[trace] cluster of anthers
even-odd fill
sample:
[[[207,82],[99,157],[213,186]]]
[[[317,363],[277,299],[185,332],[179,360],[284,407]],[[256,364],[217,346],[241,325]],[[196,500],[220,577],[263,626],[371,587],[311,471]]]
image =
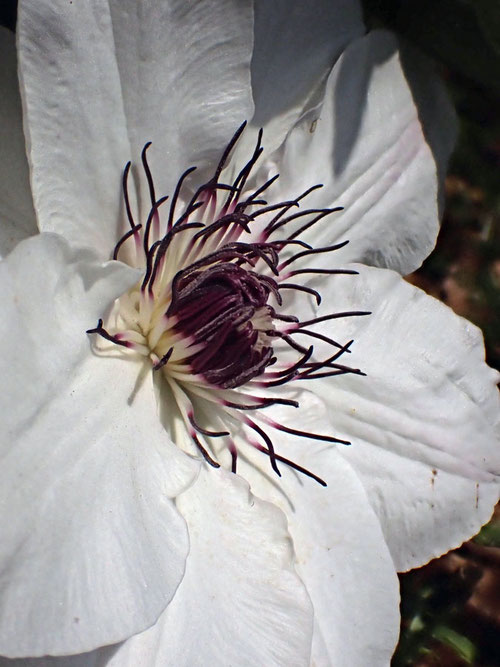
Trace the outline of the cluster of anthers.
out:
[[[251,157],[230,185],[219,180],[229,157],[246,125],[242,125],[229,142],[212,177],[199,187],[181,211],[177,210],[186,178],[196,169],[192,166],[181,175],[162,222],[163,206],[169,197],[157,198],[147,156],[148,142],[142,152],[142,163],[149,188],[151,208],[145,224],[137,224],[132,213],[127,186],[131,164],[126,165],[123,177],[124,201],[130,228],[115,246],[113,258],[118,258],[125,242],[135,243],[136,266],[144,267],[144,279],[116,301],[105,328],[102,320],[89,332],[151,360],[152,368],[167,384],[192,443],[210,465],[220,467],[216,454],[226,448],[230,454],[232,471],[236,472],[238,455],[244,456],[244,447],[253,447],[268,456],[273,470],[280,476],[278,464],[283,463],[325,485],[320,477],[276,452],[268,429],[331,443],[350,444],[333,436],[295,429],[270,419],[265,409],[277,404],[298,408],[298,401],[273,395],[274,388],[289,383],[349,373],[364,374],[359,370],[339,363],[339,358],[349,352],[352,341],[342,344],[313,329],[313,325],[326,320],[370,314],[362,311],[333,313],[305,321],[280,311],[283,290],[294,290],[320,304],[321,297],[317,290],[297,282],[298,276],[310,274],[356,274],[353,270],[314,268],[300,265],[314,255],[336,251],[348,242],[315,249],[299,238],[305,231],[342,207],[296,211],[301,201],[322,185],[315,185],[292,200],[269,205],[262,196],[278,178],[278,174],[253,191],[246,190],[248,178],[262,152],[262,131]],[[305,347],[296,340],[298,336],[322,341],[332,352],[325,358],[316,359],[313,346]]]

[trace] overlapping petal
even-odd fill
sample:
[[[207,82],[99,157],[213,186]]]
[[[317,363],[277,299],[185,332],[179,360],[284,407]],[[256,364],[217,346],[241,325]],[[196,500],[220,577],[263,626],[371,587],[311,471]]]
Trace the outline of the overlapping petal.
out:
[[[0,264],[2,287],[1,303],[2,375],[6,390],[1,395],[2,428],[1,447],[3,478],[0,494],[2,513],[0,623],[0,653],[11,656],[75,653],[120,640],[151,625],[171,599],[183,575],[188,543],[186,526],[171,500],[191,483],[199,466],[171,443],[159,423],[150,374],[141,382],[138,364],[95,355],[84,332],[101,316],[110,302],[138,279],[135,271],[118,263],[99,264],[90,252],[73,250],[56,235],[42,235],[23,242]]]
[[[297,571],[304,582],[314,607],[315,623],[311,664],[344,666],[359,665],[383,665],[389,662],[399,634],[399,589],[393,563],[376,515],[356,474],[341,456],[338,447],[272,431],[271,436],[277,453],[320,476],[327,484],[327,488],[282,464],[278,464],[282,477],[276,477],[260,453],[247,452],[252,465],[241,463],[241,474],[250,480],[253,492],[280,507],[286,514],[295,549]],[[324,406],[318,398],[308,391],[295,391],[292,396],[300,402],[300,408],[274,408],[267,413],[278,422],[293,428],[331,434]]]
[[[127,127],[134,159],[139,159],[139,152],[147,141],[154,142],[150,158],[159,195],[172,194],[180,174],[189,166],[196,165],[201,171],[217,162],[222,148],[239,125],[254,114],[250,78],[250,65],[253,43],[253,3],[249,0],[174,0],[167,2],[138,2],[134,0],[109,0],[113,30],[114,46],[121,84]],[[145,191],[144,205],[149,211],[149,195]]]
[[[357,471],[380,521],[397,569],[404,570],[418,566],[456,546],[475,533],[488,519],[499,496],[500,452],[498,447],[500,403],[496,384],[499,375],[485,365],[482,336],[476,327],[456,315],[446,306],[405,282],[391,271],[353,265],[361,271],[359,276],[337,276],[318,313],[357,310],[372,310],[372,316],[347,318],[317,325],[317,329],[344,342],[355,339],[347,363],[366,372],[367,377],[352,375],[320,381],[316,392],[328,403],[334,433],[351,440],[353,445],[341,452]]]
[[[200,662],[209,665],[297,665],[308,664],[311,642],[313,614],[309,598],[301,581],[294,570],[294,556],[284,515],[275,507],[252,496],[243,480],[222,469],[217,471],[204,469],[195,484],[178,498],[177,505],[188,526],[191,546],[184,577],[173,601],[153,628],[125,642],[108,663],[109,667],[134,667],[138,665],[162,665],[176,667],[189,667]]]
[[[311,235],[317,245],[328,245],[336,240],[348,238],[351,243],[338,254],[342,261],[358,261],[394,269],[404,274],[418,267],[433,247],[438,229],[438,196],[435,159],[427,141],[413,98],[402,68],[395,38],[388,33],[376,31],[352,43],[336,64],[328,80],[323,107],[305,114],[289,134],[283,148],[275,155],[284,199],[296,196],[314,184],[323,183],[324,188],[311,195],[306,202],[308,206],[343,206],[344,210],[331,218],[329,226],[316,227]],[[443,146],[434,150],[442,162],[450,148],[449,136],[445,133]],[[437,118],[441,121],[446,108],[433,115],[430,102],[426,116],[428,126]],[[428,86],[429,95],[435,96],[436,84]]]
[[[18,87],[15,42],[14,34],[0,26],[0,61],[3,65],[0,69],[0,256],[4,256],[21,240],[36,233],[37,229],[29,182],[29,177],[22,124],[22,113]]]

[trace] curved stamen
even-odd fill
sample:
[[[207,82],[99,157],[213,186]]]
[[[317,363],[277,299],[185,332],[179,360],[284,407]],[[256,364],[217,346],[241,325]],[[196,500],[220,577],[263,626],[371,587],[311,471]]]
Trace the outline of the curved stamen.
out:
[[[261,194],[266,190],[279,178],[279,174],[272,177],[261,186],[248,197],[245,201],[238,204],[238,206],[242,206],[244,209],[250,205],[255,205],[258,197]]]
[[[251,158],[239,173],[233,184],[234,190],[229,195],[223,207],[223,210],[227,210],[234,198],[236,192],[240,193],[243,189],[250,173],[253,167],[263,151],[262,144],[261,145],[263,133],[262,127],[259,131],[255,149]]]
[[[320,293],[316,290],[307,286],[301,285],[294,283],[280,283],[278,287],[280,289],[292,289],[303,292],[308,293],[314,296],[316,300],[318,307],[321,303],[321,297]]]
[[[152,142],[150,141],[145,144],[141,153],[141,159],[143,167],[146,177],[148,185],[150,197],[151,205],[154,208],[156,200],[155,192],[154,183],[152,175],[147,159],[147,151],[152,144]]]
[[[321,478],[305,468],[282,456],[278,454],[274,453],[274,457],[279,461],[287,465],[297,471],[311,478],[317,482],[322,486],[327,487],[327,483]],[[270,452],[260,445],[255,444],[255,448],[267,455],[270,456]]]
[[[174,351],[174,347],[171,347],[153,367],[153,371],[157,371],[164,367],[168,362]]]
[[[193,433],[191,436],[196,446],[204,458],[212,467],[216,468],[220,468],[220,464],[212,458],[205,447],[201,443],[197,436]]]
[[[277,377],[290,376],[294,374],[301,368],[306,366],[314,351],[314,347],[310,346],[304,355],[294,364],[281,371],[269,373],[266,375],[273,377]]]
[[[139,224],[133,227],[124,234],[117,243],[114,249],[112,257],[115,261],[117,258],[120,250],[122,246],[130,237],[134,235],[142,228],[142,224]]]
[[[350,445],[351,442],[325,434],[320,434],[299,429],[295,429],[276,422],[263,415],[259,415],[259,419],[266,423],[277,430],[293,435],[305,438],[326,442],[346,445]]]
[[[286,214],[293,206],[299,206],[299,202],[313,192],[323,187],[323,184],[318,184],[309,188],[293,201],[285,203],[283,210],[279,213],[269,222],[264,231],[268,237],[277,229],[281,226],[281,224],[277,225],[282,216]]]
[[[189,175],[195,171],[197,167],[193,166],[185,170],[185,171],[181,176],[176,186],[171,202],[167,224],[167,232],[171,231],[173,224],[173,219],[175,214],[175,210],[182,186],[185,180]]]
[[[339,343],[333,339],[321,333],[309,330],[307,329],[297,328],[291,330],[287,332],[287,339],[283,335],[283,339],[290,343],[290,339],[288,337],[293,334],[303,334],[316,339],[321,340],[326,343],[334,347],[341,349],[344,347]],[[298,347],[295,348],[300,350],[304,352],[305,348],[299,348],[297,343],[294,344]]]
[[[281,272],[286,266],[287,266],[294,262],[307,256],[330,252],[340,249],[346,246],[350,242],[347,240],[345,241],[331,246],[327,246],[318,248],[311,248],[304,251],[296,254],[291,257],[281,264],[279,268]]]
[[[320,221],[325,217],[333,213],[343,210],[342,206],[331,209],[326,209],[319,213],[318,215],[295,231],[289,236],[290,239],[294,239],[301,235],[308,229],[316,224]]]
[[[270,438],[266,432],[262,429],[251,419],[247,418],[245,422],[248,426],[261,436],[268,448],[268,452],[273,470],[274,470],[279,477],[281,477],[281,473],[277,467],[275,451],[274,446]]]
[[[103,338],[117,345],[122,346],[127,348],[130,347],[130,343],[126,341],[121,340],[116,336],[109,334],[103,326],[103,320],[99,318],[97,327],[86,330],[86,334],[98,334]]]
[[[344,311],[346,312],[333,313],[323,316],[311,319],[312,320],[302,321],[298,324],[298,328],[302,328],[309,325],[340,318],[362,316],[371,315],[371,311]]]
[[[308,268],[303,269],[295,270],[287,274],[287,277],[292,277],[298,275],[308,274],[327,275],[357,275],[360,273],[356,270],[338,269],[330,269]]]
[[[225,400],[222,404],[228,407],[239,410],[250,410],[261,409],[272,406],[277,404],[290,406],[298,408],[300,404],[296,401],[291,399],[276,398],[264,399],[262,398],[260,399],[256,398],[259,402],[253,404],[249,404],[237,403]]]
[[[200,427],[195,420],[194,416],[191,412],[188,417],[191,424],[195,430],[204,435],[210,437],[221,437],[230,435],[229,431],[222,431],[216,432]]]
[[[168,195],[163,197],[162,197],[157,201],[152,202],[152,206],[146,222],[145,231],[143,237],[143,246],[144,252],[146,256],[150,249],[149,244],[149,238],[151,226],[153,220],[158,220],[158,210],[162,204],[168,200]],[[159,228],[158,221],[157,223],[158,227]]]
[[[231,139],[224,151],[214,173],[213,178],[214,182],[217,182],[224,167],[234,147],[238,141],[245,128],[247,124],[247,121],[244,121],[239,127]]]
[[[261,184],[247,187],[253,170],[263,151],[261,129],[250,157],[230,183],[223,182],[222,173],[247,123],[241,125],[228,143],[211,177],[186,197],[195,167],[187,168],[179,178],[170,201],[166,225],[160,232],[160,209],[169,196],[157,197],[148,155],[152,142],[145,144],[140,156],[149,193],[150,209],[143,226],[134,222],[128,186],[131,163],[126,164],[122,180],[124,204],[130,228],[117,243],[112,256],[116,259],[124,242],[134,236],[138,261],[144,264],[142,281],[117,301],[108,326],[100,319],[96,328],[87,330],[151,362],[152,370],[168,383],[191,441],[209,466],[221,467],[214,456],[210,438],[222,438],[221,444],[231,455],[231,471],[236,471],[239,448],[250,445],[267,455],[275,473],[280,476],[279,461],[325,486],[326,482],[310,471],[275,452],[273,441],[262,425],[302,438],[337,444],[351,444],[332,435],[291,428],[266,416],[265,410],[277,405],[298,409],[298,400],[277,396],[258,396],[264,390],[294,382],[348,374],[365,375],[360,369],[337,362],[342,355],[350,352],[352,340],[343,345],[314,327],[318,324],[339,318],[368,315],[366,311],[333,312],[303,321],[283,310],[282,290],[295,290],[303,298],[313,296],[319,306],[322,302],[319,290],[288,279],[303,275],[357,275],[357,270],[307,267],[303,260],[343,248],[347,241],[317,248],[300,238],[307,230],[343,207],[300,209],[303,200],[322,186],[314,185],[295,198],[273,203],[269,194],[280,175],[274,175]],[[294,339],[299,334],[324,342],[334,349],[319,359],[312,345],[304,346]],[[256,444],[241,435],[251,429],[264,443]],[[201,426],[195,418],[201,414],[208,425]],[[256,226],[262,230],[252,235]]]
[[[126,165],[124,171],[122,179],[122,186],[127,218],[130,226],[133,230],[137,226],[134,220],[131,209],[129,196],[128,191],[128,178],[131,166],[130,160]]]

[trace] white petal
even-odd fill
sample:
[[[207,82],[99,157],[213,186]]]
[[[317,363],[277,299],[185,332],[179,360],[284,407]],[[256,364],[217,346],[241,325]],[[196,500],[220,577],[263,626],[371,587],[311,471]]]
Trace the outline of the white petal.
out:
[[[253,9],[251,0],[169,0],[161,2],[138,3],[134,0],[112,0],[110,4],[117,59],[131,144],[136,160],[146,141],[153,141],[149,156],[158,195],[172,194],[179,177],[186,168],[195,165],[202,170],[209,165],[214,169],[225,147],[240,124],[254,114],[249,73],[253,42]],[[145,205],[149,211],[149,197],[144,192]]]
[[[313,389],[327,402],[335,434],[352,440],[352,446],[343,450],[343,455],[357,470],[380,520],[398,571],[416,567],[458,545],[477,532],[490,516],[499,494],[498,475],[500,471],[498,374],[485,365],[482,337],[478,329],[442,304],[404,281],[392,271],[355,266],[362,274],[358,276],[337,276],[328,291],[323,290],[324,302],[318,313],[360,310],[372,310],[371,316],[344,318],[312,327],[344,343],[353,338],[352,354],[343,356],[342,362],[364,371],[368,377],[347,375],[320,382]]]
[[[255,104],[255,113],[251,125],[256,128],[265,127],[265,148],[269,151],[279,146],[286,133],[306,107],[317,104],[323,93],[326,78],[333,64],[349,41],[364,34],[364,28],[360,3],[355,0],[322,0],[312,3],[305,3],[301,0],[257,0],[255,12],[255,44],[252,62],[252,86]]]
[[[60,232],[73,242],[92,247],[104,258],[109,257],[118,238],[118,229],[122,229],[122,210],[120,186],[121,174],[130,153],[119,72],[117,67],[112,23],[107,1],[71,2],[60,0],[41,0],[36,2],[20,1],[17,28],[21,87],[28,155],[32,169],[32,189],[40,230]]]
[[[125,217],[120,185],[122,170],[129,159],[137,160],[144,143],[153,141],[150,157],[158,197],[171,193],[182,171],[193,162],[202,167],[219,156],[240,123],[253,114],[250,80],[250,61],[253,36],[251,2],[209,0],[203,3],[174,0],[159,3],[115,2],[99,0],[83,3],[60,0],[42,0],[36,3],[21,2],[18,23],[21,75],[25,104],[34,197],[41,229],[60,232],[72,240],[93,247],[105,257],[109,256],[123,227]],[[141,190],[146,207],[150,199],[144,181]],[[131,199],[135,198],[131,182]]]
[[[20,240],[37,233],[37,229],[29,182],[28,166],[26,157],[22,124],[22,115],[18,81],[14,35],[5,28],[0,27],[0,61],[3,65],[0,69],[0,255],[5,256]]]
[[[43,235],[20,243],[0,266],[2,286],[1,303],[2,378],[8,389],[0,394],[2,421],[2,482],[0,486],[1,526],[0,562],[3,569],[0,600],[0,653],[11,657],[83,652],[127,637],[153,624],[172,597],[183,575],[188,540],[185,524],[171,500],[191,482],[199,466],[170,442],[159,422],[150,373],[138,384],[139,364],[95,355],[84,330],[92,326],[111,301],[137,280],[136,272],[116,262],[101,265],[87,252],[72,250],[54,235]]]
[[[304,200],[303,207],[343,206],[345,210],[328,217],[328,223],[317,224],[311,233],[317,245],[327,245],[337,240],[350,239],[349,245],[339,253],[340,261],[359,261],[395,269],[402,273],[408,273],[420,264],[433,247],[438,229],[437,174],[433,155],[425,137],[414,101],[403,72],[395,38],[384,32],[375,32],[351,44],[336,64],[328,81],[324,103],[320,111],[307,113],[292,130],[285,143],[283,156],[277,155],[283,199],[296,196],[314,184],[323,183],[324,187]],[[434,81],[427,91],[432,95],[436,87]]]
[[[297,571],[304,582],[313,604],[315,617],[312,664],[345,667],[356,665],[382,666],[389,663],[399,634],[399,590],[396,572],[377,517],[370,505],[363,487],[355,473],[338,452],[336,446],[288,435],[267,429],[277,452],[321,477],[329,486],[324,487],[305,476],[297,473],[284,464],[278,464],[282,477],[276,478],[262,454],[249,454],[255,468],[241,463],[241,473],[250,479],[253,493],[280,506],[286,514],[296,553]],[[270,409],[266,414],[289,427],[323,433],[331,433],[323,403],[308,392],[303,391],[294,396],[300,403],[300,409],[286,408]],[[258,468],[269,472],[269,476],[262,475]]]
[[[194,485],[178,498],[177,504],[188,525],[191,545],[184,578],[173,601],[153,628],[127,641],[109,663],[110,667],[158,666],[189,667],[196,664],[252,666],[259,665],[308,665],[312,627],[312,611],[309,599],[293,568],[293,554],[284,516],[278,509],[253,497],[242,480],[226,471],[205,468]]]

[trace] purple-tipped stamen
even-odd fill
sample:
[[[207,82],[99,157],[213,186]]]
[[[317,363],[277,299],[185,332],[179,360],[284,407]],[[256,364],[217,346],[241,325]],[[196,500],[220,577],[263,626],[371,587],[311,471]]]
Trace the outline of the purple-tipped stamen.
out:
[[[210,439],[216,439],[230,452],[232,472],[236,472],[238,450],[246,442],[268,456],[273,469],[279,477],[278,461],[326,486],[325,480],[276,452],[265,426],[304,439],[347,445],[348,441],[329,435],[289,427],[272,419],[261,411],[276,405],[299,408],[297,400],[279,396],[258,396],[253,389],[272,389],[295,382],[346,374],[365,375],[361,370],[338,362],[339,357],[350,352],[352,340],[343,345],[315,327],[331,320],[369,315],[366,311],[335,312],[300,321],[294,314],[283,312],[282,290],[292,291],[321,305],[321,292],[296,280],[299,275],[357,275],[356,270],[299,265],[304,261],[342,249],[348,241],[315,248],[301,238],[306,231],[343,207],[299,209],[303,200],[322,186],[312,186],[296,198],[276,203],[267,201],[279,174],[269,177],[261,186],[246,188],[253,170],[263,151],[261,130],[251,157],[230,183],[221,181],[225,167],[247,123],[241,125],[225,149],[211,178],[197,188],[190,198],[184,196],[195,167],[190,167],[182,174],[173,193],[162,231],[162,206],[169,196],[157,197],[148,157],[151,142],[146,143],[140,156],[150,198],[150,210],[144,225],[135,223],[128,190],[130,161],[124,169],[122,184],[126,215],[129,227],[114,248],[113,258],[117,260],[125,243],[133,236],[144,276],[139,286],[131,290],[118,314],[114,327],[104,327],[102,319],[91,332],[110,342],[151,358],[152,369],[172,385],[182,418],[196,448],[211,467],[219,467]],[[324,359],[316,357],[313,345],[305,346],[295,340],[296,334],[322,341],[335,351]],[[216,430],[200,425],[196,416],[199,410],[205,424],[208,415],[225,428]],[[264,445],[256,443],[243,434],[247,428],[258,434]]]

